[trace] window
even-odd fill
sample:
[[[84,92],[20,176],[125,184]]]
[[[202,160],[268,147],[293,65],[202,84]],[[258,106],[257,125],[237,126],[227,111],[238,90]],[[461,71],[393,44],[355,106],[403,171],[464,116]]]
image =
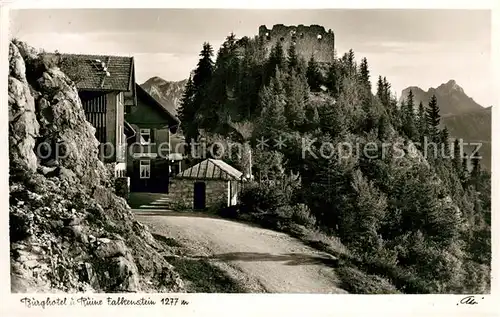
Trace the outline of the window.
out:
[[[150,144],[151,140],[151,130],[149,129],[140,129],[140,142],[142,145],[146,145]]]
[[[143,179],[149,179],[150,177],[150,160],[140,160],[140,178]]]

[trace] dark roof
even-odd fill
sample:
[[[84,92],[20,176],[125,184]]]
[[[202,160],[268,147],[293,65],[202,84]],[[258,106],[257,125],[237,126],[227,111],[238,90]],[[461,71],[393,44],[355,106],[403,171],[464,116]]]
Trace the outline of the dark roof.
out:
[[[99,55],[69,54],[59,54],[63,59],[70,62],[70,65],[76,62],[78,67],[64,67],[69,64],[63,62],[61,66],[62,71],[66,73],[69,77],[72,77],[72,72],[78,71],[78,75],[79,79],[76,84],[77,88],[83,90],[121,91],[129,91],[133,89],[134,77],[134,57],[121,56]],[[103,69],[103,63],[106,69]],[[106,73],[107,70],[109,77]]]
[[[243,174],[239,171],[233,167],[221,160],[211,159],[207,159],[187,169],[178,175],[174,178],[185,179],[212,180],[241,180]]]
[[[176,127],[178,126],[180,122],[178,118],[174,115],[160,103],[143,88],[138,84],[136,82],[136,89],[138,98],[142,98],[161,112],[168,121],[170,127]]]

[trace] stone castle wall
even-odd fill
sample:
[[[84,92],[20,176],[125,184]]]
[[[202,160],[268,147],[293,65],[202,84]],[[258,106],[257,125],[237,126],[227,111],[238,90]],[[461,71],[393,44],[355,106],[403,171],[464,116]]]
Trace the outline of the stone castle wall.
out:
[[[313,55],[318,62],[333,62],[335,43],[335,37],[333,31],[331,30],[326,31],[324,27],[317,25],[306,26],[302,25],[294,26],[287,26],[280,24],[278,24],[269,29],[265,25],[259,26],[259,37],[263,38],[267,49],[270,50],[279,41],[281,42],[285,51],[287,51],[290,45],[295,45],[297,52],[307,60]]]

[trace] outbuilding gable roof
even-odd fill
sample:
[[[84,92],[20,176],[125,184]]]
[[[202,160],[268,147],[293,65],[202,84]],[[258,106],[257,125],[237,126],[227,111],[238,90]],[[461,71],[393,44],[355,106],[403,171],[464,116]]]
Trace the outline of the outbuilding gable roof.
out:
[[[176,178],[187,179],[210,180],[241,180],[243,175],[242,173],[222,160],[211,159],[207,159],[187,169],[181,173],[176,176]]]

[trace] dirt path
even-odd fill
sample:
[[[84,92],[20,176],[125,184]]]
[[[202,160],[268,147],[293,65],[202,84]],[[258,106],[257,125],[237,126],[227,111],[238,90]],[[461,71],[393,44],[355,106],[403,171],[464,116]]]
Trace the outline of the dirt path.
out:
[[[150,227],[152,232],[161,235],[172,238],[186,247],[190,258],[203,258],[208,260],[224,270],[233,278],[244,284],[244,288],[251,292],[294,293],[347,293],[339,287],[334,268],[336,260],[331,256],[313,249],[305,245],[298,240],[285,234],[240,223],[216,218],[204,217],[168,212],[135,210],[137,219]]]

